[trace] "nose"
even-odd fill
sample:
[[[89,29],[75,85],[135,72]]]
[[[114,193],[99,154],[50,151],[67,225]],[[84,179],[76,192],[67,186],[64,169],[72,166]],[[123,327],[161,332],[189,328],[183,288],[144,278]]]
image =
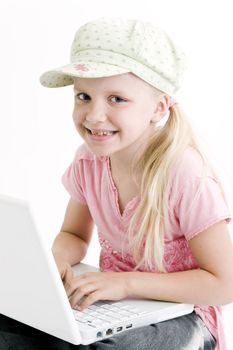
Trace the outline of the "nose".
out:
[[[102,103],[96,102],[92,102],[88,107],[85,118],[88,122],[92,123],[103,122],[107,119],[106,111]]]

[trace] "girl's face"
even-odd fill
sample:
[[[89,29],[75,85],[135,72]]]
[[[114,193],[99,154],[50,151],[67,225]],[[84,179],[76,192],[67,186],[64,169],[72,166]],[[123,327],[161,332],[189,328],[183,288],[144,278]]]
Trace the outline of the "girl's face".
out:
[[[130,73],[102,78],[76,78],[74,84],[75,103],[74,104],[73,119],[77,130],[88,146],[93,153],[99,156],[106,156],[117,155],[128,158],[132,156],[140,144],[146,142],[155,129],[157,123],[166,113],[168,109],[168,97],[152,87],[142,80]]]

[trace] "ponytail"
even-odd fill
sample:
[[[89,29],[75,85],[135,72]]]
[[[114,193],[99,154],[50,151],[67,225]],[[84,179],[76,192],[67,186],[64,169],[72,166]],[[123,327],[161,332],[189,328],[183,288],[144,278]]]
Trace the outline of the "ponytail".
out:
[[[162,127],[157,129],[149,142],[148,146],[138,160],[134,163],[134,170],[140,169],[142,173],[142,178],[140,186],[141,200],[130,222],[128,232],[131,251],[134,259],[137,265],[135,269],[142,267],[152,269],[156,268],[159,272],[165,272],[165,268],[163,263],[165,230],[164,223],[169,210],[168,205],[169,185],[171,169],[174,163],[188,146],[192,146],[198,150],[192,129],[184,113],[176,104],[170,108],[170,114],[166,124]]]

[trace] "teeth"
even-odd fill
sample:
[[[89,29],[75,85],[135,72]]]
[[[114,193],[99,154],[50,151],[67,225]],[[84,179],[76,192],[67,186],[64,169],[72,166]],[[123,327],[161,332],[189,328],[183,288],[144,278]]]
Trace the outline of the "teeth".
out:
[[[114,132],[112,131],[91,131],[93,135],[104,136],[112,135]]]

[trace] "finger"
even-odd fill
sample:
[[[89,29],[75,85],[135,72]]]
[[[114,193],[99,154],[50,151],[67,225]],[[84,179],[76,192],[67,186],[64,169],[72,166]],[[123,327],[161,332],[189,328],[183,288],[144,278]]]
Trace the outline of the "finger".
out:
[[[69,296],[70,292],[71,286],[73,278],[73,271],[71,267],[67,267],[67,270],[66,268],[62,281],[63,279],[63,284],[65,289]]]
[[[91,275],[90,275],[86,273],[72,278],[72,280],[67,283],[67,287],[66,291],[69,297],[77,290],[83,286],[94,282],[96,281],[92,281]]]
[[[85,282],[84,281],[80,281],[77,277],[73,277],[71,280],[67,281],[65,285],[64,284],[66,291],[66,292],[69,298],[73,297],[72,296],[76,291],[77,290],[83,285],[85,285]]]
[[[80,311],[86,308],[99,300],[101,300],[101,295],[99,291],[95,291],[91,293],[86,296],[86,298],[83,298],[79,304],[78,305],[78,310],[80,310]]]
[[[97,288],[93,286],[95,285],[90,284],[85,284],[76,289],[72,295],[69,298],[70,303],[72,308],[74,308],[78,303],[78,307],[81,302],[82,304],[83,299],[85,299],[87,295],[94,292],[96,289]]]

